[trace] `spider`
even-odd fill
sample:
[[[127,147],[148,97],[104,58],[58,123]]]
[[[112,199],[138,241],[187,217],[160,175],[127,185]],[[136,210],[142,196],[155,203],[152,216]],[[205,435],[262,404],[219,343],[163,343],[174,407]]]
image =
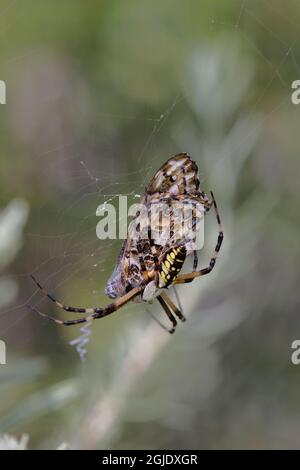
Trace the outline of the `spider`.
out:
[[[192,250],[187,237],[176,239],[172,233],[166,244],[159,244],[151,235],[151,226],[147,225],[147,236],[143,238],[132,238],[129,225],[127,238],[123,243],[115,268],[106,285],[105,292],[110,298],[117,299],[105,307],[90,307],[86,308],[68,306],[58,300],[44,289],[37,279],[31,274],[33,280],[41,291],[58,307],[68,312],[82,313],[87,315],[77,319],[67,320],[57,319],[41,312],[34,307],[30,307],[35,312],[58,324],[68,326],[77,324],[104,317],[118,310],[131,300],[149,302],[156,298],[171,322],[172,328],[168,329],[169,333],[174,333],[177,325],[177,319],[185,322],[185,317],[180,309],[171,299],[166,292],[169,287],[191,282],[196,278],[209,274],[213,269],[223,241],[223,230],[216,202],[212,191],[210,200],[204,192],[200,191],[200,184],[197,165],[187,153],[180,153],[168,159],[166,163],[158,170],[146,188],[141,202],[149,209],[153,203],[165,202],[170,209],[171,219],[171,229],[175,216],[173,210],[174,204],[179,202],[183,204],[194,202],[201,203],[206,214],[213,205],[218,225],[218,236],[214,252],[207,267],[197,270],[198,259],[196,250]],[[188,273],[180,274],[186,257],[194,255],[193,271]]]

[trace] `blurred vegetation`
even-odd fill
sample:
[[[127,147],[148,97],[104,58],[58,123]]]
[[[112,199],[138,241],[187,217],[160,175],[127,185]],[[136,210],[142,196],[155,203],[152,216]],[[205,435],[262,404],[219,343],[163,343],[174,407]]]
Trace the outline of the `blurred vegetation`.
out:
[[[298,107],[291,103],[291,83],[300,76],[299,3],[293,0],[225,0],[201,0],[149,2],[133,0],[129,2],[84,0],[42,2],[31,0],[21,3],[4,0],[0,7],[0,79],[7,83],[7,104],[0,106],[1,211],[0,216],[0,339],[7,341],[7,365],[0,367],[0,434],[12,434],[1,439],[1,446],[27,446],[25,435],[30,435],[30,448],[56,448],[64,441],[73,448],[180,448],[298,448],[300,371],[290,360],[292,340],[300,338],[299,309],[299,182]],[[105,201],[117,202],[117,194],[129,194],[132,201],[143,192],[149,178],[170,155],[187,150],[198,163],[203,189],[215,191],[225,229],[225,245],[213,274],[180,289],[180,297],[189,320],[171,338],[157,327],[141,305],[134,304],[92,325],[84,363],[69,342],[81,336],[79,328],[63,329],[34,315],[28,308],[31,303],[43,311],[58,316],[63,315],[37,291],[28,276],[33,271],[57,297],[72,305],[106,305],[104,286],[112,270],[121,243],[96,239],[96,207]],[[206,218],[206,245],[199,259],[205,267],[215,242],[217,229],[213,217]]]

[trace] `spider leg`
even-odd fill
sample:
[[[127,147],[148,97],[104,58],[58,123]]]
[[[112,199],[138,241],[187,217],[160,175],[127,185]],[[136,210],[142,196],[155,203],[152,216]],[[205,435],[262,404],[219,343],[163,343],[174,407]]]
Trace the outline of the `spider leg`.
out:
[[[177,303],[179,307],[179,309],[184,319],[181,321],[186,321],[186,318],[183,313],[183,309],[180,299],[177,289],[173,283],[173,288],[175,295]]]
[[[150,309],[146,308],[146,311],[152,318],[162,329],[171,334],[174,332],[168,328],[152,313]]]
[[[141,287],[137,287],[133,289],[126,294],[121,297],[114,302],[108,305],[104,308],[96,307],[87,307],[89,308],[67,306],[62,303],[58,301],[43,288],[39,282],[31,275],[32,278],[41,291],[60,308],[66,311],[71,312],[87,313],[87,316],[72,320],[68,320],[64,321],[59,319],[54,318],[40,311],[36,308],[32,306],[29,306],[30,309],[36,313],[58,324],[68,326],[77,324],[87,322],[94,319],[102,318],[114,312],[120,308],[125,304],[131,300],[140,293],[142,289]]]
[[[47,291],[45,289],[40,283],[34,276],[33,274],[30,274],[30,276],[37,286],[43,293],[46,296],[60,308],[64,310],[69,312],[84,313],[96,313],[96,309],[94,308],[73,307],[65,305],[61,302],[59,301]]]
[[[170,334],[173,334],[175,332],[177,324],[177,320],[176,319],[172,313],[169,307],[163,298],[160,294],[157,298],[162,307],[173,325],[173,328],[170,330],[168,330]]]
[[[198,271],[194,271],[190,273],[179,275],[175,281],[175,284],[179,284],[191,282],[196,278],[210,273],[215,266],[216,260],[222,244],[224,236],[223,229],[220,218],[217,205],[212,191],[211,190],[212,202],[214,208],[218,225],[219,232],[217,241],[213,255],[210,260],[208,267],[202,269]]]
[[[173,312],[182,322],[186,321],[186,319],[180,310],[171,299],[165,292],[162,292],[160,295]]]
[[[34,312],[45,318],[58,324],[66,326],[75,325],[81,323],[88,322],[91,320],[103,317],[98,313],[90,314],[89,316],[76,319],[72,320],[67,320],[65,321],[57,319],[46,314],[42,312],[35,307],[31,305],[27,306]],[[104,314],[103,316],[108,315],[113,312],[109,312]]]
[[[193,255],[194,255],[193,270],[194,271],[196,271],[198,264],[198,255],[197,250],[194,250]]]
[[[194,250],[193,253],[193,259],[194,257],[193,264],[193,271],[196,271],[197,270],[198,262],[198,254],[197,250]],[[195,212],[195,210],[193,210],[193,220],[194,222],[194,217],[196,217]]]

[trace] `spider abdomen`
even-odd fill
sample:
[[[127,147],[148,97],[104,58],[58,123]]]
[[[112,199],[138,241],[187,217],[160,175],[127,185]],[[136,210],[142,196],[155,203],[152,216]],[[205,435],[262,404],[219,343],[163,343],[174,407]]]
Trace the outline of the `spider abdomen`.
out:
[[[181,269],[184,263],[186,256],[186,250],[185,246],[181,246],[176,248],[174,247],[169,250],[165,255],[163,260],[160,266],[159,275],[159,287],[163,287],[166,288],[173,284]]]

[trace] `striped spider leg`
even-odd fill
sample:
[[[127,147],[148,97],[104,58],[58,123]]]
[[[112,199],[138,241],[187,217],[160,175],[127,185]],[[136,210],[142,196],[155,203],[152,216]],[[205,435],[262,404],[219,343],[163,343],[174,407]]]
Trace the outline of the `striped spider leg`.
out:
[[[194,258],[193,271],[186,274],[179,274],[188,253],[188,239],[183,238],[178,245],[171,236],[166,245],[162,243],[156,243],[151,236],[152,220],[148,226],[148,234],[145,240],[136,240],[132,235],[129,228],[127,237],[124,241],[116,264],[112,274],[106,284],[105,293],[114,300],[105,307],[71,307],[57,300],[52,294],[48,293],[35,277],[30,275],[37,286],[56,306],[65,311],[85,314],[86,316],[72,320],[62,320],[54,318],[43,313],[33,306],[30,307],[33,311],[58,324],[68,326],[77,324],[104,317],[116,311],[135,298],[139,301],[150,302],[156,297],[173,326],[168,331],[173,334],[177,325],[177,319],[185,321],[177,294],[176,297],[179,307],[173,302],[166,292],[168,288],[177,284],[187,283],[198,277],[208,274],[214,268],[217,256],[223,242],[223,231],[217,206],[213,193],[211,202],[201,189],[197,166],[187,153],[180,153],[168,159],[156,173],[146,188],[142,201],[150,210],[152,204],[161,203],[170,204],[172,215],[170,235],[174,226],[174,213],[172,208],[177,203],[193,203],[197,201],[208,210],[213,204],[218,224],[219,234],[214,253],[210,260],[209,266],[197,271],[198,261],[197,251],[193,252]]]
[[[182,312],[165,292],[162,292],[157,298],[157,299],[161,306],[173,325],[171,329],[165,326],[161,321],[156,318],[151,311],[147,309],[147,311],[156,323],[163,329],[172,335],[175,331],[177,326],[177,322],[176,317],[180,319],[184,323],[186,319]],[[177,299],[177,292],[175,290]]]
[[[35,278],[31,273],[31,277],[37,286],[51,301],[55,303],[57,307],[68,312],[84,313],[89,315],[73,320],[63,320],[57,319],[46,314],[40,311],[36,307],[30,306],[31,310],[48,319],[60,325],[69,326],[90,321],[95,319],[102,318],[114,312],[130,301],[135,297],[141,293],[143,287],[137,287],[132,289],[132,290],[104,308],[96,307],[91,307],[87,308],[67,306],[56,299],[42,287],[42,286]]]
[[[224,235],[223,228],[221,223],[220,216],[218,210],[217,204],[212,191],[211,190],[212,202],[214,208],[218,225],[218,229],[219,229],[217,242],[215,248],[213,255],[210,260],[208,267],[202,269],[197,271],[195,270],[190,273],[183,274],[179,275],[175,281],[175,284],[180,284],[192,282],[196,277],[200,277],[204,275],[209,274],[213,269],[215,265],[217,257],[221,247],[223,241]]]

